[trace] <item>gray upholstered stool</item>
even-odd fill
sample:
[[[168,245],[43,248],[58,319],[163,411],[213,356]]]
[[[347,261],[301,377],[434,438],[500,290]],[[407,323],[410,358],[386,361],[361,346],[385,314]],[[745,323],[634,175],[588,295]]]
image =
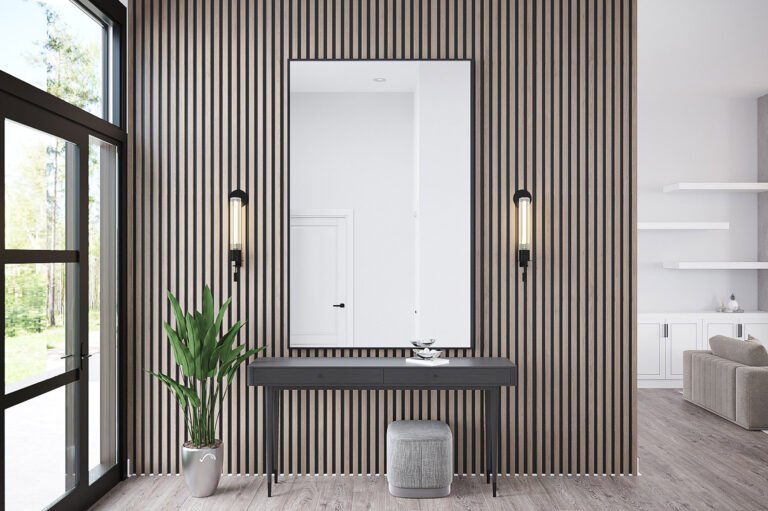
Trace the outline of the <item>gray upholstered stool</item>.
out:
[[[387,428],[387,476],[390,493],[396,497],[415,498],[432,498],[448,496],[450,492],[453,474],[452,432],[447,424],[438,421],[406,420],[392,422]]]

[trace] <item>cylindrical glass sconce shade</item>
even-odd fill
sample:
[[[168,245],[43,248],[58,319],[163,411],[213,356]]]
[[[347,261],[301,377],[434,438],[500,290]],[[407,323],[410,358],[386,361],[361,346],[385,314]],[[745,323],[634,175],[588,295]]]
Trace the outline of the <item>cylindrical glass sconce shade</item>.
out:
[[[229,234],[229,246],[230,250],[242,250],[243,225],[244,207],[242,199],[243,198],[231,196],[229,200],[229,225],[230,229]]]
[[[518,190],[514,195],[513,200],[516,205],[517,225],[517,252],[519,265],[526,268],[531,258],[532,240],[532,196],[527,190]]]
[[[247,203],[247,196],[245,192],[241,190],[235,190],[230,193],[229,198],[229,247],[230,261],[234,269],[233,278],[237,283],[239,280],[239,269],[243,261],[243,243],[245,219],[245,206]]]
[[[531,232],[532,226],[531,203],[531,199],[527,197],[519,198],[518,205],[518,250],[531,250]]]

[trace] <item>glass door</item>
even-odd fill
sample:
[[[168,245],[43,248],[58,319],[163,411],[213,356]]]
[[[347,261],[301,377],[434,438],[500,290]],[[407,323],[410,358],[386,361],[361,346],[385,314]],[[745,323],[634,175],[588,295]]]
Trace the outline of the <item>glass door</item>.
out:
[[[0,371],[4,384],[0,400],[2,445],[0,471],[5,509],[73,508],[88,502],[88,495],[106,479],[118,480],[117,391],[118,301],[117,282],[117,146],[96,137],[84,127],[0,91],[0,288],[2,361]]]

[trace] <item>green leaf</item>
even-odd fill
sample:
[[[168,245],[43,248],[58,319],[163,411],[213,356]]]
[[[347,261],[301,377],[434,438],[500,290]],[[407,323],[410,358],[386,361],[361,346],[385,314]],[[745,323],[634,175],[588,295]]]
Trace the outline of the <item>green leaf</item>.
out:
[[[188,313],[186,317],[186,324],[189,337],[188,341],[188,345],[191,357],[191,366],[192,375],[196,378],[201,379],[204,377],[201,369],[202,359],[202,343],[200,337],[199,323],[198,319],[200,315],[194,316]]]
[[[210,374],[213,369],[214,370],[218,361],[215,357],[214,354],[216,347],[216,337],[211,332],[212,328],[205,337],[203,349],[201,356],[202,363],[201,369],[207,378]]]
[[[177,382],[169,376],[159,373],[148,371],[146,372],[158,379],[172,390],[174,391],[182,409],[186,409],[186,406],[190,406],[197,409],[200,405],[200,400],[195,389],[181,384]]]
[[[200,405],[200,400],[195,389],[187,386],[180,385],[180,387],[184,393],[188,401],[190,406],[197,409]]]
[[[238,333],[244,325],[237,321],[218,344],[215,351],[214,357],[220,365],[218,379],[223,378],[229,363],[236,357],[239,351],[234,351],[231,347],[235,340]]]
[[[219,343],[220,346],[224,346],[231,347],[237,335],[242,328],[246,324],[237,321],[223,337]]]
[[[243,345],[239,345],[233,349],[227,348],[222,356],[221,363],[217,379],[221,379],[225,377],[240,353],[244,347]]]
[[[197,356],[199,346],[197,340],[197,326],[194,320],[194,316],[189,313],[187,313],[185,317],[185,322],[187,333],[187,344],[191,354],[193,358]]]
[[[146,371],[151,375],[159,380],[171,389],[175,394],[180,406],[182,410],[186,409],[187,403],[187,397],[185,392],[182,388],[182,386],[170,377],[163,374]]]
[[[225,314],[229,307],[231,303],[231,296],[223,303],[218,313],[215,323],[217,326],[217,331],[219,331]]]
[[[231,367],[227,376],[227,384],[229,385],[240,366],[250,357],[255,354],[265,349],[265,347],[259,347],[247,351],[235,359]],[[240,345],[238,351],[245,347]]]
[[[176,321],[176,329],[181,340],[187,339],[187,334],[186,329],[184,313],[182,311],[177,299],[174,296],[169,290],[167,294],[168,298],[171,303],[173,311]]]
[[[167,336],[172,347],[175,359],[178,365],[180,365],[185,376],[189,377],[192,376],[191,368],[192,370],[191,356],[187,347],[182,342],[175,331],[170,326],[166,321],[163,325],[164,326]]]
[[[203,308],[202,315],[206,324],[213,324],[213,296],[211,291],[208,285],[205,285],[203,293]]]
[[[205,339],[205,353],[204,358],[209,361],[206,371],[207,375],[212,375],[215,371],[219,362],[219,357],[221,352],[218,348],[221,343],[219,340],[220,331],[224,316],[231,303],[231,298],[228,298],[218,312],[215,322],[209,326]]]

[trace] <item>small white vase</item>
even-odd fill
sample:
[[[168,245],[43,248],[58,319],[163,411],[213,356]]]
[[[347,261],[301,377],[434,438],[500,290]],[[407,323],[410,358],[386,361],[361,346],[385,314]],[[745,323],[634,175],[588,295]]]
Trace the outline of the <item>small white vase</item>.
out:
[[[728,311],[733,312],[737,312],[739,309],[739,304],[737,300],[736,302],[735,296],[733,293],[730,297],[730,301],[727,303],[726,307]]]

